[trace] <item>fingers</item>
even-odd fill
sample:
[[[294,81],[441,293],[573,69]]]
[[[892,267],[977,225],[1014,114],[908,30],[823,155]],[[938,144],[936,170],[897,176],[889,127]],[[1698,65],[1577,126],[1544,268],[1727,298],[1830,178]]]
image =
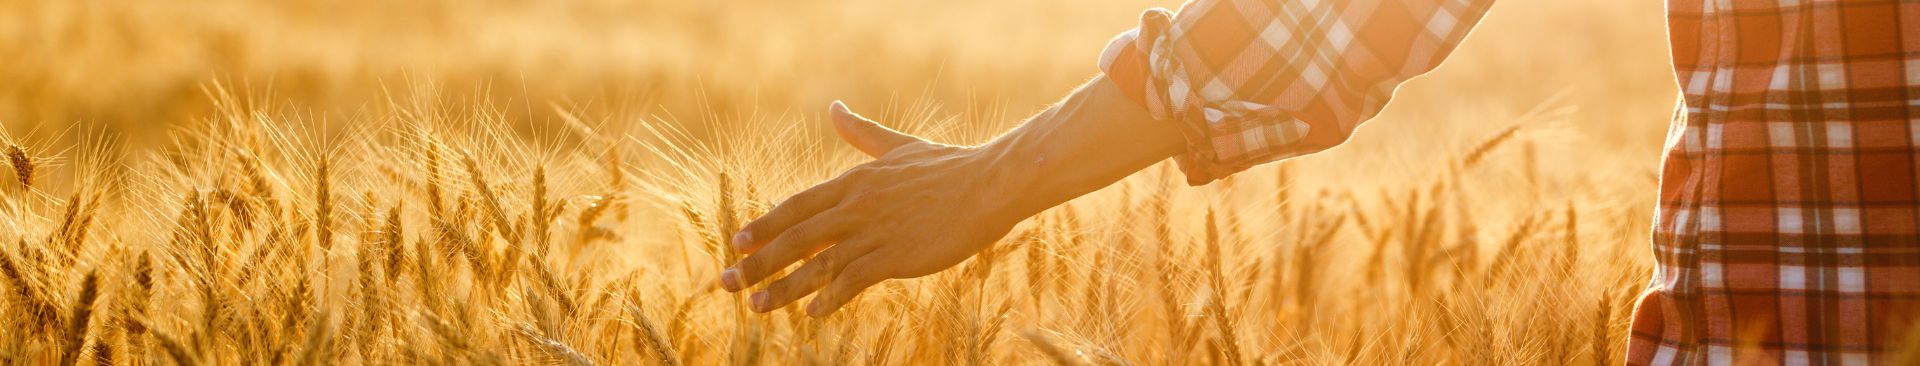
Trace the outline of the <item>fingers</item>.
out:
[[[768,312],[785,306],[824,287],[851,261],[862,256],[871,250],[871,246],[860,243],[842,243],[820,253],[807,261],[798,269],[786,276],[774,282],[765,290],[755,294],[750,300],[751,308],[757,312]]]
[[[835,240],[843,233],[842,224],[834,213],[830,210],[814,216],[780,233],[775,239],[722,273],[721,284],[727,291],[736,292],[753,285],[797,261],[819,251]]]
[[[830,106],[830,114],[836,132],[842,139],[868,155],[877,158],[886,154],[897,147],[915,142],[923,142],[919,138],[890,129],[864,117],[852,112],[840,101],[835,101]]]
[[[845,265],[826,288],[817,294],[807,308],[808,315],[817,318],[827,316],[838,310],[864,290],[891,277],[890,272],[892,268],[889,261],[892,256],[870,253]]]
[[[743,253],[753,253],[792,227],[837,205],[841,197],[841,185],[829,182],[814,187],[794,195],[777,205],[766,214],[743,226],[742,230],[731,239],[735,251]]]

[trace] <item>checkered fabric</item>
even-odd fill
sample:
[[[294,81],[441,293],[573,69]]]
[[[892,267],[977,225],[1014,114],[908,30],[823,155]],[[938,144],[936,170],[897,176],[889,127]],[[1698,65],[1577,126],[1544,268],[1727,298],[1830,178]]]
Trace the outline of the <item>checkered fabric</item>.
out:
[[[1920,187],[1920,102],[1920,1],[1746,0],[1669,0],[1669,29],[1677,79],[1684,95],[1671,123],[1653,239],[1656,273],[1636,308],[1627,358],[1629,364],[1862,364],[1884,361],[1913,337],[1920,311]],[[1177,15],[1161,9],[1145,12],[1141,27],[1117,37],[1101,57],[1106,76],[1158,118],[1182,125],[1190,150],[1177,159],[1192,184],[1203,184],[1258,164],[1319,151],[1344,141],[1355,126],[1377,113],[1400,82],[1434,68],[1484,14],[1491,0],[1201,0],[1187,3]]]
[[[1468,32],[1484,13],[1492,0],[1391,0],[1207,1],[1186,2],[1178,16],[1161,8],[1145,11],[1140,27],[1116,37],[1101,56],[1101,67],[1122,91],[1143,104],[1157,118],[1181,121],[1190,150],[1176,159],[1192,185],[1204,184],[1262,163],[1317,152],[1344,142],[1355,126],[1378,113],[1400,82],[1433,69]]]
[[[1920,189],[1916,189],[1915,171],[1920,167],[1920,92],[1920,3],[1909,1],[1734,1],[1670,0],[1668,17],[1675,69],[1685,97],[1669,140],[1654,239],[1657,268],[1653,289],[1639,306],[1629,350],[1636,360],[1655,364],[1708,363],[1862,364],[1881,359],[1905,341],[1920,306]]]

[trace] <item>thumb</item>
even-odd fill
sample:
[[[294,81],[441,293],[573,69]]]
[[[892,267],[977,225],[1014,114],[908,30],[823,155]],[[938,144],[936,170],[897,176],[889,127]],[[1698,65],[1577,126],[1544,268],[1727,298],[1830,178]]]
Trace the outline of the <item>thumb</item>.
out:
[[[830,106],[830,114],[836,133],[846,142],[870,156],[877,158],[886,154],[899,146],[924,141],[916,137],[893,130],[852,112],[841,101],[834,101]]]

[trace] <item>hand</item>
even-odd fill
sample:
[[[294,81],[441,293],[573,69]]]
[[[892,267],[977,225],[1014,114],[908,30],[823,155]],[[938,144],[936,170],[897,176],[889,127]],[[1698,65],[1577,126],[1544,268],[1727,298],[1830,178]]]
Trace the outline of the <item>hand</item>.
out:
[[[762,217],[748,224],[732,240],[733,249],[749,255],[721,274],[720,284],[733,293],[763,281],[804,258],[802,266],[749,298],[751,310],[768,313],[817,291],[806,312],[815,318],[831,314],[867,288],[887,279],[920,277],[950,268],[994,244],[1024,218],[1109,184],[1175,153],[1183,146],[1174,125],[1154,120],[1101,77],[1071,96],[985,147],[962,147],[938,144],[892,130],[853,113],[838,101],[829,106],[834,129],[844,141],[876,159],[790,197]]]
[[[980,149],[937,144],[897,132],[849,111],[838,101],[829,107],[834,126],[841,138],[877,160],[851,168],[840,176],[795,195],[748,225],[733,238],[734,249],[750,255],[722,275],[722,287],[737,292],[810,255],[803,266],[749,298],[752,310],[766,312],[787,305],[810,293],[820,291],[806,311],[813,316],[830,314],[865,289],[887,279],[925,276],[954,266],[993,244],[1029,215],[1004,211],[1005,187],[998,186],[1002,173],[991,156]]]

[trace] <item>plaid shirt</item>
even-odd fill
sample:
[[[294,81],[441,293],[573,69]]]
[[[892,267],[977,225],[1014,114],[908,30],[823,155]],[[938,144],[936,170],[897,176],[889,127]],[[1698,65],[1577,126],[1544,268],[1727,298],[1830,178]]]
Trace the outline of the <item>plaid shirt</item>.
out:
[[[1920,232],[1920,108],[1920,2],[1772,0],[1669,0],[1669,31],[1677,79],[1684,93],[1669,135],[1653,238],[1657,272],[1635,311],[1627,358],[1631,364],[1862,363],[1881,360],[1903,343],[1920,312]],[[1379,112],[1399,83],[1434,68],[1486,12],[1492,0],[1201,0],[1187,3],[1177,15],[1161,9],[1146,11],[1140,27],[1116,38],[1103,53],[1100,66],[1118,86],[1158,118],[1180,124],[1190,149],[1176,159],[1192,184],[1203,184],[1263,163],[1323,150],[1344,141],[1355,126]]]

